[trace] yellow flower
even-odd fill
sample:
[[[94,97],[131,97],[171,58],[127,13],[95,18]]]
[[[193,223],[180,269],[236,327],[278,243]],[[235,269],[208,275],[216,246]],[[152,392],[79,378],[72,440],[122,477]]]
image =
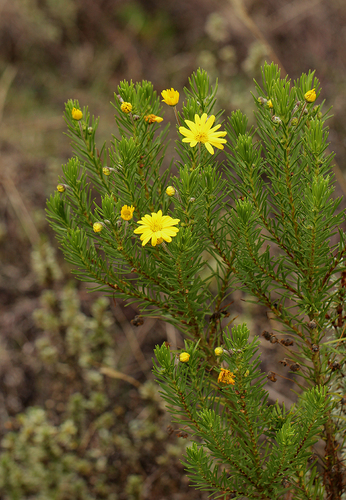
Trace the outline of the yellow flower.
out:
[[[273,108],[273,104],[271,100],[268,100],[266,104],[268,108]]]
[[[316,100],[317,94],[316,96],[315,88],[313,88],[313,89],[309,91],[304,94],[304,98],[308,103],[312,103]]]
[[[111,174],[111,170],[110,168],[106,166],[107,167],[103,167],[103,174],[107,176],[109,176]]]
[[[222,383],[230,385],[234,385],[235,381],[235,375],[229,370],[223,368],[222,367],[218,377],[218,383]]]
[[[97,222],[93,224],[93,231],[96,233],[101,232],[103,228],[103,224],[101,222]]]
[[[207,120],[207,115],[205,112],[200,118],[196,113],[195,118],[195,122],[188,120],[184,121],[188,125],[189,129],[183,127],[179,127],[179,132],[186,137],[181,141],[185,142],[189,142],[191,147],[195,147],[197,143],[203,143],[210,154],[214,154],[213,146],[219,149],[224,149],[223,143],[228,142],[223,137],[228,133],[224,131],[216,132],[221,126],[221,124],[211,128],[215,120],[215,116],[211,115]]]
[[[179,357],[179,360],[182,362],[188,362],[190,358],[190,354],[186,352],[182,352]]]
[[[223,348],[221,347],[216,347],[214,351],[215,355],[217,356],[221,356],[223,353]]]
[[[163,102],[170,106],[176,106],[176,105],[179,101],[179,92],[171,88],[172,89],[163,90],[161,93],[161,94],[163,98]]]
[[[128,102],[123,102],[121,105],[121,111],[127,114],[129,114],[132,110],[132,104]]]
[[[57,190],[61,193],[62,193],[66,190],[66,186],[63,184],[58,184],[57,186]]]
[[[174,219],[169,216],[163,216],[161,209],[156,213],[151,213],[151,215],[146,215],[137,223],[142,225],[134,230],[134,234],[141,234],[142,247],[146,245],[151,238],[152,247],[163,242],[161,241],[172,242],[172,237],[176,236],[179,229],[173,226],[181,221],[178,219]]]
[[[155,123],[153,122],[159,123],[163,121],[163,118],[157,116],[153,114],[148,114],[150,115],[144,116],[145,121],[146,121],[150,124]]]
[[[73,119],[78,121],[82,119],[83,115],[82,111],[74,107],[73,106],[72,113],[71,112],[72,116]]]
[[[131,220],[133,216],[133,213],[135,209],[132,205],[130,206],[124,205],[121,210],[121,218],[126,221]]]
[[[175,188],[172,186],[168,186],[166,189],[166,194],[169,196],[174,196],[175,194]]]

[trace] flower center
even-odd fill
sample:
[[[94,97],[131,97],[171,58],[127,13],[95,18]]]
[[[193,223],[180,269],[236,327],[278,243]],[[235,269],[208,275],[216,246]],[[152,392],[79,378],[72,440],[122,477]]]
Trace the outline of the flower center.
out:
[[[196,140],[199,142],[203,143],[203,144],[207,142],[208,142],[208,137],[206,133],[204,132],[200,132],[196,134]]]
[[[152,232],[157,232],[162,230],[162,226],[160,222],[154,221],[152,222],[151,223],[151,228]]]

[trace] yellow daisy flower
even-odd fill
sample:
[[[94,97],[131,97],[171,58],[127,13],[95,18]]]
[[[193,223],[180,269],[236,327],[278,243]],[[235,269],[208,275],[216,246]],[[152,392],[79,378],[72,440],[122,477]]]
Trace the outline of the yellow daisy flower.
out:
[[[121,210],[121,218],[126,221],[128,221],[132,219],[133,217],[133,213],[135,209],[132,205],[130,206],[124,205]]]
[[[163,102],[170,106],[176,106],[176,105],[179,101],[179,92],[171,88],[172,89],[163,90],[161,93],[161,94],[163,98]]]
[[[163,121],[163,118],[160,117],[153,114],[148,114],[150,115],[144,116],[145,121],[146,121],[150,124],[154,123],[155,122],[159,123]]]
[[[181,141],[190,143],[190,147],[195,147],[197,143],[203,143],[210,154],[214,154],[213,146],[219,149],[223,149],[224,148],[223,144],[227,142],[223,137],[228,133],[224,131],[216,132],[222,125],[218,125],[212,128],[212,126],[215,120],[215,116],[211,115],[208,119],[206,112],[200,118],[196,113],[195,118],[195,122],[186,119],[185,122],[189,128],[179,127],[179,132],[186,137]]]
[[[176,236],[179,229],[173,226],[181,221],[178,219],[174,219],[169,216],[163,216],[161,209],[156,213],[151,213],[151,215],[146,215],[137,223],[142,225],[134,230],[134,234],[141,234],[142,247],[146,245],[151,238],[152,247],[163,242],[161,241],[172,242],[172,237]]]

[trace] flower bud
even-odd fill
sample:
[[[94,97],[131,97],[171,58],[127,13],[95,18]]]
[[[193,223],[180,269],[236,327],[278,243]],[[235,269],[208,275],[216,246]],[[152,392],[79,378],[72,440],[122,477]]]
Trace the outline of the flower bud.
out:
[[[125,114],[129,114],[132,110],[132,108],[133,108],[131,103],[127,102],[123,102],[121,105],[121,111],[125,113]]]
[[[279,125],[283,122],[282,121],[279,117],[274,115],[272,118],[272,120],[275,124]]]
[[[273,104],[271,100],[272,99],[269,99],[266,104],[268,108],[272,109],[273,108]]]
[[[87,130],[90,135],[93,131],[93,127],[89,126],[87,129]]]
[[[179,358],[180,362],[184,362],[184,363],[189,361],[190,357],[190,354],[186,352],[182,352],[179,356]]]
[[[78,109],[74,107],[73,108],[71,114],[73,119],[78,121],[82,119],[83,115],[83,113]]]
[[[257,101],[262,105],[268,104],[267,103],[267,99],[263,98],[265,97],[259,96],[261,97],[258,97]]]
[[[223,348],[221,347],[216,347],[214,351],[215,355],[217,356],[221,356],[223,353]]]
[[[65,184],[58,184],[57,186],[57,190],[61,193],[65,192],[67,187],[67,185]]]
[[[174,196],[176,191],[175,192],[175,188],[172,186],[168,186],[166,189],[166,194],[169,196]]]
[[[163,98],[162,101],[169,105],[170,106],[176,106],[176,105],[179,101],[179,92],[171,88],[172,89],[167,89],[162,91],[161,94]]]
[[[106,166],[102,169],[104,175],[108,176],[111,175],[112,172],[116,172],[116,169]]]
[[[313,103],[316,99],[317,95],[316,96],[315,88],[314,88],[311,90],[307,91],[304,95],[304,99],[309,103]]]
[[[103,223],[99,222],[95,222],[93,225],[93,231],[96,233],[101,232],[103,228]]]

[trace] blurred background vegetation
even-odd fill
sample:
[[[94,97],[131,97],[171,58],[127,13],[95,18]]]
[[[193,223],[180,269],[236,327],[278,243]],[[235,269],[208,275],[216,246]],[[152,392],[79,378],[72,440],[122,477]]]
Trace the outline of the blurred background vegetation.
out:
[[[200,66],[208,71],[212,81],[219,81],[219,105],[228,113],[240,107],[252,119],[253,78],[260,79],[260,64],[275,59],[293,80],[310,69],[315,69],[322,84],[322,96],[333,109],[330,138],[340,169],[345,172],[346,86],[346,4],[343,0],[52,0],[0,0],[0,346],[0,499],[36,499],[182,500],[207,498],[204,494],[190,489],[179,460],[187,443],[183,429],[171,427],[151,375],[151,358],[154,345],[168,339],[174,347],[181,344],[180,334],[171,327],[151,319],[142,323],[135,308],[88,292],[88,287],[73,280],[70,267],[63,261],[45,218],[45,200],[55,188],[61,166],[72,155],[62,116],[66,99],[76,98],[101,120],[98,135],[99,145],[115,132],[113,112],[109,103],[121,79],[151,80],[158,92],[172,86],[181,92],[190,74]],[[256,335],[271,326],[271,321],[262,309],[240,300],[236,293],[230,314],[246,321]],[[263,370],[275,370],[280,354],[264,343]],[[278,381],[270,390],[272,399],[292,398],[287,385]]]

